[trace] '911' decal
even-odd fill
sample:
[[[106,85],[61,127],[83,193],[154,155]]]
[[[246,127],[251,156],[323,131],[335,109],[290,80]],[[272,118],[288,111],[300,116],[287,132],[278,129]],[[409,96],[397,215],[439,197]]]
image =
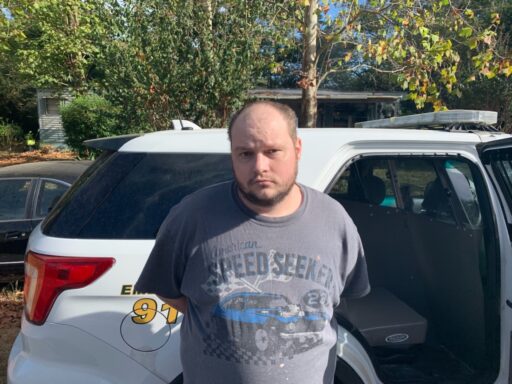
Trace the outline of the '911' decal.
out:
[[[131,318],[132,322],[136,324],[145,324],[149,323],[153,321],[158,312],[162,313],[166,318],[168,324],[172,324],[176,323],[178,312],[176,309],[165,303],[162,304],[159,312],[158,309],[158,304],[156,300],[149,298],[143,298],[136,301],[133,306],[133,314],[134,314]],[[165,316],[165,311],[167,313]]]

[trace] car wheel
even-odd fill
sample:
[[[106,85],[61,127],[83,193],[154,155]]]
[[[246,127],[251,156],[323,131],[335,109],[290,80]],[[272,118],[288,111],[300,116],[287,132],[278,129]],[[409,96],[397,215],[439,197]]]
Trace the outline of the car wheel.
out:
[[[268,330],[261,328],[259,328],[255,331],[254,336],[254,344],[256,347],[258,351],[263,352],[267,351],[270,347],[272,343],[270,336],[270,332]]]

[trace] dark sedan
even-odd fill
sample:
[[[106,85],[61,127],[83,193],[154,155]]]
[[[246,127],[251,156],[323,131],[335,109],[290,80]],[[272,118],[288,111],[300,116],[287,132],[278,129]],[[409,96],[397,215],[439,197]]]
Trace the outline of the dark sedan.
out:
[[[23,271],[24,254],[29,235],[35,227],[47,214],[75,180],[83,173],[92,162],[88,161],[46,161],[8,166],[0,168],[0,273],[17,273]]]

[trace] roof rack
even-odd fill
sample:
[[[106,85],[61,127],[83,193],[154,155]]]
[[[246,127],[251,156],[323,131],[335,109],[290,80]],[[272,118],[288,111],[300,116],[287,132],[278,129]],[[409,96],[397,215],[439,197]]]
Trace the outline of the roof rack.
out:
[[[435,129],[439,129],[447,131],[488,131],[497,132],[500,130],[494,126],[497,122],[497,112],[491,111],[467,110],[449,110],[444,111],[419,114],[382,119],[356,123],[356,128],[392,128]]]

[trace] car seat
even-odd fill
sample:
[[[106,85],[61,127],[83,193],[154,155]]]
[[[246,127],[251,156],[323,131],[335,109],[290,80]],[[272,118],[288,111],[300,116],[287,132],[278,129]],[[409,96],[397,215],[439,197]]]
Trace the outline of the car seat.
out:
[[[385,197],[386,190],[384,181],[377,176],[371,174],[362,177],[361,180],[364,195],[366,202],[376,205],[380,205],[383,201]]]
[[[367,296],[356,299],[344,299],[340,305],[336,309],[336,315],[341,316],[349,322],[364,338],[370,347],[406,348],[425,342],[427,327],[427,320],[402,301],[384,288],[380,287],[375,287]]]
[[[454,221],[452,212],[447,192],[443,186],[439,178],[436,178],[435,180],[428,183],[425,188],[423,201],[421,205],[424,213],[441,221],[450,222]]]

